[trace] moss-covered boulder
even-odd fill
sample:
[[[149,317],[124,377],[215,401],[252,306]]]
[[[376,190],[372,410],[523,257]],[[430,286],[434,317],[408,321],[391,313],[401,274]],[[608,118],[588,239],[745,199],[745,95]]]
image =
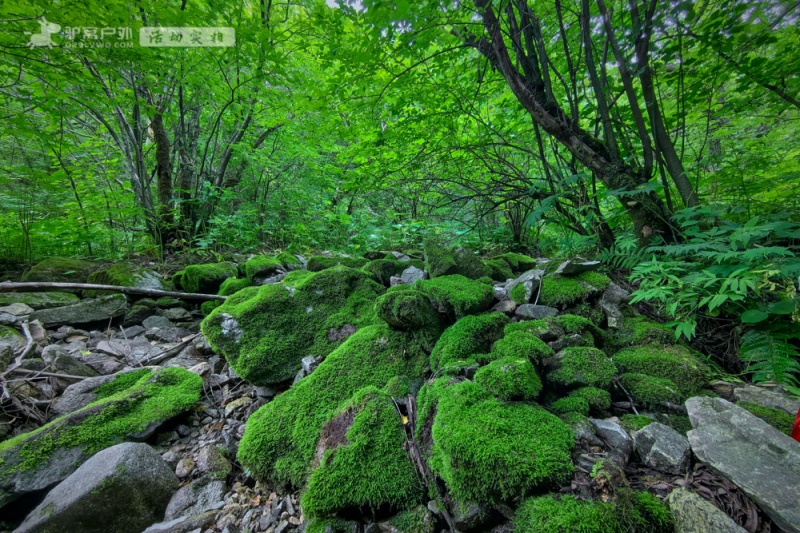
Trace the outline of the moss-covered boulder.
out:
[[[508,322],[508,318],[503,313],[488,313],[490,314],[467,316],[461,319],[443,333],[434,347],[430,357],[431,369],[436,371],[446,366],[468,358],[476,354],[488,353],[493,343],[502,336],[504,327]]]
[[[616,368],[611,360],[599,349],[591,347],[571,347],[563,349],[546,362],[548,369],[547,378],[548,382],[559,387],[574,388],[588,386],[605,389],[609,388],[616,373]]]
[[[523,254],[508,252],[492,258],[494,260],[502,260],[509,266],[514,273],[521,273],[533,269],[537,266],[537,261],[535,259]]]
[[[13,361],[15,357],[21,353],[27,343],[25,337],[19,333],[16,329],[8,326],[0,325],[0,372],[4,371],[7,366]]]
[[[303,269],[303,262],[295,255],[287,251],[284,251],[275,258],[280,261],[283,266],[287,271],[298,270]]]
[[[361,517],[409,508],[420,502],[424,494],[424,486],[406,450],[406,433],[398,411],[390,395],[374,387],[368,387],[356,393],[322,428],[315,456],[320,462],[309,478],[307,488],[301,499],[301,507],[306,516],[316,517],[358,513]]]
[[[78,303],[79,299],[75,294],[63,292],[51,291],[46,292],[24,292],[0,293],[0,306],[5,306],[17,303],[21,303],[27,305],[35,310],[45,309]]]
[[[284,270],[283,264],[279,259],[258,255],[247,260],[242,267],[243,272],[247,278],[254,279],[263,279],[274,275]]]
[[[202,378],[181,368],[143,369],[121,375],[114,381],[100,385],[93,393],[97,400],[77,410],[54,420],[38,429],[0,443],[0,507],[24,494],[45,488],[65,478],[96,452],[123,441],[143,439],[150,435],[161,423],[191,408],[199,399],[202,388]]]
[[[429,447],[425,451],[430,454],[429,464],[434,473],[444,480],[451,496],[458,502],[490,503],[520,498],[533,491],[553,486],[568,479],[574,470],[570,455],[574,440],[572,432],[562,421],[539,406],[525,403],[503,403],[476,383],[468,381],[456,382],[443,378],[423,388],[418,399],[420,418],[418,426],[424,444],[426,427],[430,427]],[[432,416],[432,426],[428,425]]]
[[[51,282],[86,283],[90,275],[97,268],[97,264],[87,261],[76,259],[57,257],[52,257],[43,260],[32,267],[24,273],[21,279],[24,282]]]
[[[575,397],[582,398],[586,400],[591,410],[595,412],[601,412],[611,407],[612,399],[610,393],[606,390],[593,387],[583,387],[570,392],[568,397]]]
[[[423,268],[423,262],[419,260],[415,259],[408,261],[401,261],[393,257],[391,258],[379,259],[371,261],[363,267],[363,270],[369,274],[374,280],[388,287],[393,276],[399,276],[403,271],[412,266],[421,269]]]
[[[744,401],[741,401],[736,404],[745,409],[751,413],[787,435],[791,435],[795,419],[796,418],[779,409],[763,406],[758,404]]]
[[[637,373],[625,373],[620,376],[619,381],[636,404],[649,409],[656,409],[663,408],[665,403],[679,404],[685,399],[679,388],[672,380]]]
[[[293,287],[283,283],[246,288],[230,296],[203,321],[201,328],[212,347],[225,356],[232,368],[245,380],[258,384],[278,383],[292,378],[301,367],[300,360],[309,355],[326,357],[343,339],[343,331],[350,331],[377,322],[377,317],[374,309],[375,299],[386,290],[361,271],[343,267],[336,267],[302,277]]]
[[[479,369],[475,375],[474,381],[495,397],[504,401],[528,401],[535,400],[541,391],[542,383],[530,359],[526,357],[505,357],[493,361]]]
[[[684,396],[688,397],[698,392],[708,384],[710,373],[708,366],[703,362],[686,347],[679,345],[666,345],[650,344],[650,345],[628,348],[616,353],[614,357],[614,361],[621,373],[637,373],[670,380],[679,387]]]
[[[308,258],[307,269],[312,272],[317,272],[338,266],[343,266],[355,269],[361,268],[367,264],[369,260],[363,257],[335,256],[337,257],[316,256]]]
[[[629,347],[651,344],[668,345],[675,344],[675,336],[673,331],[668,327],[645,317],[637,317],[625,318],[622,323],[621,327],[615,330],[609,330],[607,337],[607,351],[612,354],[621,349]]]
[[[39,310],[31,314],[31,319],[39,320],[47,327],[55,327],[67,324],[73,325],[100,322],[125,315],[128,308],[126,296],[117,293],[103,296],[93,299],[84,299],[71,305]]]
[[[459,247],[451,248],[434,239],[429,239],[424,243],[425,267],[431,278],[459,274],[471,279],[476,279],[486,276],[490,276],[492,272],[491,268],[483,263],[480,258],[467,249]]]
[[[467,315],[479,313],[488,309],[494,300],[492,286],[476,280],[471,280],[461,275],[451,275],[427,280],[419,280],[414,283],[414,287],[428,295],[440,312],[456,320]]]
[[[485,260],[483,264],[491,269],[490,277],[495,281],[504,282],[515,277],[508,263],[500,259]]]
[[[225,280],[220,287],[217,294],[224,296],[230,296],[243,289],[253,285],[253,281],[249,278],[239,278],[233,277]],[[214,301],[217,303],[222,303],[219,301]]]
[[[180,278],[180,285],[185,291],[190,292],[208,294],[216,294],[224,281],[229,278],[237,275],[237,267],[231,262],[219,262],[221,263],[189,265],[182,272]]]
[[[415,340],[413,334],[392,329],[385,323],[362,328],[327,356],[314,372],[261,408],[248,419],[245,433],[241,441],[238,454],[239,461],[250,474],[258,478],[280,483],[287,482],[299,487],[303,486],[312,468],[316,449],[323,425],[340,411],[342,404],[363,388],[370,386],[382,388],[398,376],[405,376],[411,380],[420,380],[428,367],[428,354]]]
[[[149,269],[133,267],[131,265],[119,263],[95,271],[88,276],[88,283],[103,284],[146,289],[164,290],[165,287],[159,274]]]
[[[499,358],[512,357],[518,358],[523,357],[527,358],[539,366],[549,357],[553,357],[555,353],[550,346],[530,332],[520,329],[510,329],[506,326],[505,331],[507,332],[504,337],[496,342],[492,347],[491,354]]]
[[[574,396],[566,396],[558,399],[548,406],[556,415],[578,414],[584,416],[588,416],[590,412],[590,407],[588,402],[585,398]]]
[[[410,286],[400,285],[391,288],[383,295],[378,298],[376,304],[376,310],[379,318],[395,328],[409,331],[414,330],[431,329],[440,333],[443,328],[442,317],[435,309],[433,303],[428,295]]]
[[[606,275],[596,272],[585,272],[575,276],[551,275],[543,277],[539,300],[539,304],[564,309],[577,303],[598,298],[610,284],[610,279]]]

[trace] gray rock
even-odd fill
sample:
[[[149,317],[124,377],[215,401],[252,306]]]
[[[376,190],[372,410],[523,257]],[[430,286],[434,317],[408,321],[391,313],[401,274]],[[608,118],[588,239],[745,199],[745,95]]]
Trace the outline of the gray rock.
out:
[[[62,354],[55,357],[51,362],[51,366],[56,372],[69,375],[91,377],[99,375],[95,370],[77,359],[76,358],[66,354]]]
[[[510,316],[514,315],[514,314],[517,309],[517,304],[513,300],[507,299],[499,302],[492,308],[492,311],[499,312],[503,313]]]
[[[217,479],[223,479],[231,472],[232,468],[231,464],[223,453],[222,448],[218,446],[208,446],[201,448],[197,455],[196,462],[197,470],[201,473],[207,473]]]
[[[542,305],[525,304],[518,306],[515,312],[516,315],[522,318],[534,319],[538,319],[557,315],[559,311],[555,308]]]
[[[225,482],[221,480],[214,480],[208,477],[204,477],[194,481],[188,485],[182,487],[171,497],[165,513],[164,521],[171,521],[182,516],[191,516],[201,514],[207,511],[218,509],[224,506],[224,498],[227,491]]]
[[[8,326],[0,325],[0,371],[5,370],[6,366],[23,350],[27,343],[25,337],[18,332],[13,328]]]
[[[314,371],[319,364],[319,359],[312,355],[302,358],[301,363],[302,369],[308,374]]]
[[[635,450],[644,464],[659,471],[672,474],[684,474],[688,468],[691,454],[688,439],[673,429],[661,423],[654,422],[633,434]]]
[[[99,353],[91,353],[80,358],[86,365],[95,370],[98,374],[105,375],[117,373],[125,369],[126,365],[113,357]]]
[[[178,480],[158,454],[144,443],[123,443],[98,452],[61,483],[49,492],[42,503],[31,512],[15,533],[58,531],[105,532],[111,531],[137,533],[161,517],[172,493],[178,485]]]
[[[124,338],[128,339],[133,338],[145,332],[146,328],[140,325],[134,325],[128,327],[122,328],[120,332]]]
[[[629,302],[631,297],[629,292],[612,282],[611,282],[604,293],[602,299],[610,304],[617,306]]]
[[[73,384],[66,388],[62,395],[52,406],[52,410],[55,415],[64,415],[76,411],[94,401],[98,396],[93,392],[96,388],[117,378],[119,374],[113,375],[106,375],[89,378]]]
[[[697,494],[685,488],[677,488],[669,496],[668,503],[674,519],[676,533],[746,533],[745,529],[735,523],[730,517],[711,502],[703,498]]]
[[[735,388],[733,392],[735,399],[739,401],[754,403],[762,406],[781,410],[795,417],[800,409],[800,401],[791,398],[779,392],[767,389],[763,387],[751,385],[747,385],[743,387]]]
[[[800,444],[742,408],[720,398],[696,397],[685,401],[689,417],[694,429],[687,433],[692,450],[699,460],[709,465],[713,470],[729,479],[738,486],[783,530],[800,533],[800,486],[797,482],[800,477]]]
[[[510,296],[512,292],[518,285],[522,284],[525,288],[525,302],[530,302],[537,292],[538,292],[542,277],[544,276],[544,270],[538,269],[533,269],[524,273],[517,278],[507,283],[505,288],[508,295]]]
[[[627,462],[633,450],[633,441],[629,435],[617,422],[612,419],[597,419],[591,418],[589,419],[593,426],[596,434],[609,448],[613,455],[617,455],[623,464]]]
[[[178,307],[174,307],[176,308],[171,308],[162,310],[161,313],[162,316],[172,321],[184,321],[191,320],[192,318],[191,314],[185,309]]]
[[[428,275],[425,271],[413,266],[411,266],[403,271],[400,276],[403,284],[413,284],[415,281],[427,279]]]
[[[570,275],[576,275],[584,272],[597,270],[601,265],[601,261],[587,261],[579,262],[572,260],[567,260],[559,265],[554,274],[558,274],[567,276]]]
[[[101,321],[106,321],[112,318],[124,315],[127,309],[127,300],[123,294],[114,294],[93,299],[85,299],[75,304],[59,307],[35,311],[30,317],[39,320],[47,327],[52,327],[67,324],[83,324]]]
[[[168,317],[155,315],[146,318],[142,321],[142,325],[145,329],[160,328],[173,328],[176,326]]]
[[[630,296],[628,292],[612,282],[604,293],[599,303],[601,309],[606,317],[609,328],[616,329],[621,327],[623,322],[624,317],[620,306],[630,300]]]
[[[6,306],[0,307],[0,316],[7,315],[14,317],[15,321],[22,321],[28,318],[34,311],[34,309],[23,303],[13,303]]]
[[[15,303],[23,303],[36,310],[46,309],[79,303],[79,298],[74,294],[62,292],[14,292],[12,293],[0,293],[0,305],[9,305]]]
[[[398,286],[403,284],[402,278],[399,276],[390,276],[390,287]]]
[[[494,298],[499,301],[505,301],[508,297],[508,292],[506,288],[507,283],[495,283],[493,286],[493,290]]]
[[[486,508],[474,502],[469,502],[462,505],[454,501],[451,511],[451,517],[456,528],[461,531],[466,531],[475,530],[484,525],[490,514]]]
[[[182,516],[172,520],[152,525],[145,530],[144,533],[199,533],[202,531],[208,531],[208,529],[215,521],[218,510],[213,510],[194,516]]]

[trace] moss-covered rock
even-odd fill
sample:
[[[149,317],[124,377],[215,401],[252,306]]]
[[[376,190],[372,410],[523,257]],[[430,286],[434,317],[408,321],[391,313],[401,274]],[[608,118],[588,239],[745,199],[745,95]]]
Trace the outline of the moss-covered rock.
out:
[[[19,333],[16,329],[8,326],[0,325],[0,372],[4,371],[5,369],[24,348],[27,342],[24,336]]]
[[[320,518],[316,519],[310,518],[306,524],[305,533],[359,533],[362,529],[361,523],[353,520],[345,520],[337,518]]]
[[[632,492],[626,488],[625,495],[626,501],[609,502],[577,500],[573,495],[549,495],[529,499],[523,502],[518,509],[514,519],[515,533],[566,533],[579,531],[583,533],[622,533],[630,531],[655,532],[672,531],[672,514],[668,507],[656,497],[646,492]]]
[[[528,359],[540,366],[545,359],[555,355],[554,351],[543,341],[531,333],[522,329],[509,329],[510,323],[505,329],[506,333],[504,337],[496,342],[491,349],[491,354],[499,358],[511,357],[518,358],[523,357]]]
[[[637,373],[627,373],[620,376],[620,382],[625,389],[631,396],[635,403],[650,409],[661,408],[665,402],[680,404],[684,398],[678,386],[670,380]]]
[[[244,263],[242,268],[246,278],[255,279],[267,278],[274,275],[283,270],[283,265],[280,259],[258,255],[249,259]]]
[[[410,380],[421,379],[427,368],[428,356],[411,334],[392,329],[386,323],[362,328],[327,356],[314,372],[261,408],[248,419],[245,433],[239,446],[238,459],[248,472],[257,478],[303,486],[310,471],[323,424],[340,411],[340,406],[359,390],[369,386],[381,388],[398,376],[407,376]]]
[[[355,269],[363,267],[369,262],[367,258],[359,257],[338,256],[334,257],[318,256],[313,256],[308,259],[307,265],[307,269],[312,272],[317,272],[338,266],[343,266]]]
[[[620,424],[623,428],[632,433],[639,430],[656,421],[655,419],[645,415],[626,414],[620,417]]]
[[[414,287],[428,295],[441,313],[448,315],[456,320],[467,315],[474,314],[487,310],[492,304],[494,297],[491,285],[472,280],[460,275],[452,275],[426,280],[419,280],[414,283]]]
[[[569,397],[577,397],[586,399],[590,408],[597,413],[610,408],[612,401],[610,393],[608,391],[594,387],[583,387],[570,392]]]
[[[520,400],[528,401],[536,399],[542,388],[542,383],[531,361],[526,357],[505,357],[496,360],[479,369],[475,375],[474,381],[497,398],[505,401]]]
[[[527,271],[536,267],[537,263],[535,259],[523,254],[514,253],[508,252],[492,258],[494,260],[502,260],[511,268],[514,273],[521,273]]]
[[[224,296],[230,296],[243,289],[252,286],[253,284],[252,280],[248,278],[239,278],[233,277],[225,280],[221,285],[218,294]]]
[[[555,413],[559,415],[563,415],[569,413],[576,413],[584,416],[588,416],[590,412],[590,407],[586,398],[575,396],[568,396],[566,397],[560,398],[550,405],[550,409]]]
[[[132,287],[146,289],[164,290],[164,285],[159,274],[149,269],[133,267],[127,264],[115,264],[110,266],[97,270],[90,274],[87,280],[88,283],[113,285],[127,287]],[[107,291],[85,291],[87,296],[93,296],[99,294],[107,294]]]
[[[749,402],[740,401],[736,404],[745,409],[757,417],[763,420],[785,434],[791,435],[795,418],[783,411],[779,409],[772,408]]]
[[[504,282],[510,279],[514,278],[514,274],[509,266],[505,261],[498,259],[484,261],[484,265],[490,268],[491,272],[490,276],[492,280]]]
[[[287,251],[282,252],[282,253],[274,258],[279,261],[285,270],[289,271],[302,269],[303,267],[302,261],[298,257],[292,254]]]
[[[98,451],[123,441],[141,439],[151,434],[163,422],[191,408],[199,399],[202,388],[202,378],[181,368],[153,369],[145,369],[120,375],[116,380],[100,386],[95,390],[96,400],[82,408],[54,420],[38,429],[0,443],[0,507],[23,494],[47,487],[69,475],[89,457]]]
[[[436,530],[436,521],[430,511],[424,506],[419,506],[411,510],[400,513],[390,519],[386,523],[387,526],[394,529],[388,530],[394,533],[434,533]]]
[[[307,489],[301,499],[301,507],[307,516],[315,517],[357,512],[362,516],[374,515],[378,511],[396,510],[411,507],[420,501],[424,493],[424,486],[405,449],[406,435],[400,416],[390,395],[373,387],[368,387],[356,393],[322,428],[316,454],[320,462],[309,478]]]
[[[300,368],[300,360],[307,355],[326,356],[343,340],[337,331],[346,326],[350,330],[377,322],[374,307],[375,299],[386,290],[360,271],[344,267],[335,267],[302,278],[292,287],[280,283],[247,288],[230,296],[203,321],[201,327],[212,348],[225,356],[232,368],[245,380],[258,384],[272,384],[291,379]]]
[[[461,319],[443,333],[430,355],[431,369],[436,371],[447,365],[466,359],[474,354],[487,353],[494,342],[502,336],[503,328],[508,322],[508,318],[503,313],[492,313],[488,314],[468,316]]]
[[[202,303],[200,307],[201,311],[204,316],[208,316],[215,309],[220,306],[224,302],[217,300],[210,300]]]
[[[540,304],[563,309],[575,304],[600,295],[610,285],[610,279],[606,275],[596,272],[585,272],[575,276],[552,275],[546,276],[542,279],[542,285],[539,300]]]
[[[649,345],[625,349],[616,353],[613,360],[622,373],[638,373],[671,380],[674,384],[678,385],[684,396],[691,396],[707,385],[710,374],[708,366],[704,363],[687,348],[679,345],[664,345],[651,344]]]
[[[427,295],[407,285],[400,285],[389,289],[386,293],[378,298],[376,304],[376,309],[378,317],[397,329],[408,330],[417,330],[430,329],[437,332],[436,337],[440,334],[443,328],[442,317],[434,308],[433,303]]]
[[[457,274],[462,275],[470,279],[476,279],[491,275],[491,268],[483,263],[475,254],[464,248],[449,248],[439,241],[434,239],[429,239],[424,242],[425,269],[432,278]]]
[[[561,420],[540,407],[525,403],[504,403],[493,397],[476,383],[467,381],[456,383],[443,379],[429,385],[420,402],[420,415],[423,421],[435,411],[431,432],[432,440],[429,463],[432,471],[444,480],[452,497],[459,502],[496,502],[522,497],[534,490],[541,489],[569,479],[573,469],[570,453],[574,440],[572,432]]]
[[[21,281],[26,282],[52,282],[85,283],[92,272],[97,269],[97,264],[87,261],[76,259],[57,257],[52,257],[43,260],[32,267],[22,275]]]
[[[393,255],[392,258],[374,260],[365,265],[363,268],[374,280],[386,286],[389,286],[391,277],[400,275],[406,269],[412,266],[422,269],[424,264],[419,260],[404,261],[396,260]]]
[[[0,306],[5,306],[17,303],[21,303],[27,305],[35,310],[45,309],[64,306],[78,303],[79,299],[75,294],[53,291],[47,292],[18,292],[0,293]]]
[[[210,294],[216,294],[224,281],[229,278],[237,275],[237,267],[232,262],[220,262],[220,263],[189,265],[182,272],[180,279],[180,285],[185,291],[197,293]]]
[[[558,352],[555,357],[548,360],[547,365],[550,370],[547,375],[548,382],[563,387],[571,388],[588,386],[605,389],[609,388],[616,373],[616,368],[611,360],[607,358],[603,352],[598,349],[590,347],[570,347]]]
[[[675,344],[675,337],[674,333],[670,328],[652,320],[646,317],[632,317],[623,319],[622,328],[608,331],[607,346],[609,353],[614,353],[623,348],[650,344],[667,345]]]

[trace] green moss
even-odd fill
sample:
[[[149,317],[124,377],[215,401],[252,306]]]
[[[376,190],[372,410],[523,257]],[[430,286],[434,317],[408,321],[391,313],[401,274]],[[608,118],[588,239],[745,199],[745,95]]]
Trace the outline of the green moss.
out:
[[[287,286],[293,288],[304,281],[314,276],[316,274],[308,270],[296,270],[290,272],[283,278],[282,283]]]
[[[388,520],[388,524],[394,528],[397,533],[434,533],[436,529],[436,525],[435,521],[425,506],[419,506],[411,510],[400,513]]]
[[[443,333],[436,344],[430,356],[431,369],[435,371],[445,366],[467,358],[474,354],[488,352],[491,346],[502,334],[503,328],[508,322],[508,318],[503,313],[492,313],[482,315],[468,316],[461,319]]]
[[[301,278],[291,291],[285,283],[246,288],[230,296],[203,321],[201,329],[215,351],[224,355],[231,366],[243,379],[258,384],[272,384],[291,379],[300,368],[300,360],[306,355],[325,356],[340,343],[329,339],[329,331],[338,329],[347,324],[360,328],[378,322],[374,306],[376,298],[386,290],[360,271],[344,267],[335,267]]]
[[[634,432],[639,430],[656,421],[651,417],[643,415],[625,414],[620,419],[620,425],[629,432]]]
[[[505,327],[506,333],[504,337],[496,342],[492,347],[491,351],[497,358],[512,357],[518,358],[525,357],[539,365],[541,365],[544,359],[555,355],[553,351],[547,344],[531,333],[518,329],[512,329],[509,333],[509,326],[515,324],[510,324]]]
[[[112,381],[103,384],[99,386],[92,391],[97,400],[103,399],[128,389],[132,387],[144,377],[152,375],[152,371],[148,369],[139,369],[119,374],[117,378]]]
[[[452,275],[426,280],[419,280],[414,283],[415,288],[427,294],[439,310],[456,319],[487,310],[491,305],[494,299],[492,287],[483,283],[469,279],[460,275]]]
[[[225,280],[221,285],[218,294],[224,296],[229,296],[247,287],[252,286],[252,280],[248,278],[239,278],[233,277]]]
[[[783,411],[778,409],[763,406],[754,403],[741,401],[736,404],[745,409],[757,417],[761,419],[785,434],[790,435],[792,431],[794,422],[794,417]]]
[[[563,336],[565,332],[562,326],[553,320],[551,316],[546,319],[537,319],[511,323],[506,326],[505,331],[506,335],[516,332],[524,332],[535,336],[541,340],[548,342]]]
[[[684,434],[693,429],[691,422],[688,415],[684,415],[671,413],[660,413],[656,415],[658,417],[658,421],[670,427],[679,433]]]
[[[280,262],[284,269],[289,270],[298,270],[303,268],[302,262],[293,254],[285,251],[274,258]]]
[[[180,281],[180,286],[185,290],[189,292],[209,294],[216,294],[220,286],[227,278],[235,276],[237,272],[236,266],[232,263],[228,262],[220,262],[222,263],[191,265],[187,266],[183,271]]]
[[[668,402],[677,404],[681,403],[683,398],[677,385],[668,379],[659,378],[642,374],[631,373],[627,373],[620,376],[620,382],[625,388],[636,403],[650,409],[655,408],[663,407],[663,403]]]
[[[655,532],[670,531],[672,527],[672,514],[668,507],[656,497],[646,492],[635,492],[625,489],[616,504],[611,502],[589,501],[579,500],[571,495],[556,496],[550,495],[528,499],[518,508],[514,521],[516,533],[620,533],[632,531]]]
[[[423,486],[405,448],[406,434],[391,396],[373,387],[368,387],[355,394],[322,429],[322,441],[326,443],[320,464],[310,476],[307,489],[301,499],[301,507],[307,516],[324,516],[357,509],[362,516],[374,514],[377,509],[400,509],[409,507],[419,502],[424,493]],[[341,440],[342,434],[346,434],[345,441]]]
[[[26,282],[75,282],[82,283],[86,282],[90,275],[98,266],[94,263],[77,259],[58,257],[52,257],[43,260],[32,267],[22,275],[21,281]]]
[[[528,358],[505,357],[494,361],[479,369],[475,375],[474,381],[495,397],[504,401],[521,400],[534,400],[542,390],[542,383],[534,367]]]
[[[547,375],[548,381],[566,387],[577,387],[590,386],[604,389],[609,387],[616,373],[616,369],[612,361],[606,357],[604,353],[598,349],[590,347],[570,347],[563,350],[556,355],[559,364],[558,368]]]
[[[506,280],[514,278],[514,274],[509,266],[505,261],[498,259],[484,261],[484,265],[490,268],[491,272],[490,276],[492,280],[497,281],[505,282]]]
[[[554,317],[547,317],[551,320],[554,321],[564,328],[565,333],[570,334],[576,334],[580,335],[586,340],[588,344],[594,344],[599,339],[603,339],[603,331],[590,320],[584,317],[571,314],[565,314]]]
[[[583,387],[572,391],[569,395],[569,397],[578,397],[586,399],[590,408],[595,411],[601,411],[609,409],[612,403],[610,394],[608,391],[594,387]]]
[[[537,264],[536,260],[526,255],[515,253],[505,253],[493,258],[493,260],[502,260],[516,273],[521,273],[529,270],[535,268]]]
[[[443,328],[441,315],[437,313],[429,297],[425,294],[407,285],[400,285],[389,289],[386,293],[378,298],[376,302],[376,311],[379,318],[396,328],[406,330],[414,330],[431,329],[437,332],[437,338]]]
[[[363,270],[369,274],[374,280],[386,286],[389,286],[391,277],[399,275],[406,269],[412,266],[422,269],[422,262],[418,260],[406,261],[398,261],[393,255],[391,259],[380,259],[372,261],[363,267]]]
[[[512,288],[509,294],[509,296],[513,301],[519,305],[523,304],[528,303],[527,294],[527,290],[523,283],[519,283]]]
[[[46,292],[26,292],[0,293],[0,306],[6,306],[15,303],[23,303],[36,310],[73,304],[79,302],[79,298],[75,295],[70,293],[51,291]]]
[[[670,380],[677,385],[686,397],[694,394],[707,385],[710,373],[708,367],[697,358],[689,349],[679,345],[664,346],[652,344],[622,350],[615,354],[614,361],[622,373],[637,373]]]
[[[575,396],[569,396],[558,399],[550,405],[550,409],[556,414],[561,415],[568,413],[577,413],[584,416],[588,416],[590,412],[590,406],[586,398]]]
[[[216,300],[210,300],[202,303],[200,309],[204,316],[208,316],[211,312],[222,304],[222,301]]]
[[[250,258],[244,263],[243,268],[245,276],[250,279],[261,278],[265,278],[273,275],[283,268],[281,261],[276,258],[272,258],[261,255]]]
[[[344,520],[336,518],[322,518],[318,519],[310,519],[307,523],[305,533],[351,533],[361,530],[361,525],[359,522]]]
[[[593,295],[602,293],[610,284],[610,280],[606,275],[596,272],[585,272],[575,276],[550,275],[543,277],[539,304],[555,307],[562,309],[586,299]]]
[[[368,386],[381,388],[397,376],[407,376],[410,380],[420,379],[427,368],[427,354],[410,334],[391,329],[386,323],[360,329],[327,357],[313,373],[260,409],[248,419],[245,433],[240,443],[238,458],[249,474],[261,479],[268,479],[274,482],[288,482],[298,487],[303,485],[309,472],[322,425],[339,411],[339,406],[359,390]]]
[[[668,327],[658,323],[645,317],[633,317],[624,319],[622,327],[617,330],[610,330],[608,337],[608,341],[609,349],[615,351],[627,347],[651,344],[670,345],[675,343],[674,332]]]
[[[116,381],[99,387],[99,399],[73,413],[59,418],[35,430],[0,443],[0,480],[13,472],[33,469],[49,461],[57,451],[77,447],[82,448],[82,457],[87,458],[97,452],[141,432],[150,425],[171,418],[188,409],[198,401],[202,388],[202,378],[182,368],[164,368],[156,371],[146,369],[121,375]]]
[[[159,275],[149,269],[137,268],[125,263],[120,263],[96,270],[89,275],[87,279],[87,283],[96,284],[101,284],[148,289],[164,290],[164,288]],[[83,292],[85,297],[92,297],[112,293],[108,291],[96,291],[91,290]]]
[[[496,502],[522,497],[534,490],[565,481],[571,476],[573,469],[570,452],[574,442],[572,431],[559,419],[540,407],[524,403],[502,403],[474,382],[465,381],[458,383],[445,383],[431,387],[423,401],[428,417],[432,411],[434,402],[436,413],[432,428],[432,445],[429,463],[433,472],[444,480],[452,497],[459,502]]]
[[[425,268],[431,278],[460,274],[472,280],[491,275],[491,268],[483,263],[475,254],[465,248],[449,248],[439,241],[434,239],[427,239],[424,244]]]
[[[317,256],[313,256],[308,259],[307,264],[307,269],[312,272],[317,272],[338,266],[343,266],[355,269],[363,267],[369,262],[366,258],[360,257],[353,257],[339,256],[335,257]]]

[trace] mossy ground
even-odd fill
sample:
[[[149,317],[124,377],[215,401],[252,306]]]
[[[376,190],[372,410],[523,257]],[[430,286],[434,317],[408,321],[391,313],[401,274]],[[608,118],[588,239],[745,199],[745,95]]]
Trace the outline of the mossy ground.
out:
[[[406,376],[410,379],[421,379],[427,370],[428,354],[415,342],[412,334],[391,329],[386,323],[362,328],[330,354],[313,373],[260,409],[250,417],[239,448],[238,459],[249,473],[259,478],[303,486],[309,474],[315,450],[323,424],[340,410],[340,406],[359,390],[368,386],[381,388],[398,376]]]
[[[498,399],[505,401],[519,400],[524,401],[535,400],[542,389],[542,383],[531,361],[526,357],[522,358],[516,357],[505,357],[496,360],[479,369],[475,375],[474,381]]]
[[[527,358],[539,366],[541,365],[546,358],[551,357],[555,355],[552,349],[544,342],[533,334],[520,328],[513,328],[509,331],[510,323],[505,329],[506,335],[492,345],[491,354],[497,358],[514,357],[516,358],[523,357]]]
[[[508,252],[492,258],[494,260],[502,260],[509,266],[514,273],[521,273],[527,271],[536,267],[537,263],[535,259],[523,254],[514,253]]]
[[[758,404],[747,402],[737,402],[737,405],[745,409],[757,417],[763,420],[785,434],[791,435],[794,422],[794,417],[781,410],[773,408],[762,406]]]
[[[598,349],[590,347],[570,347],[563,350],[555,356],[560,361],[557,369],[546,375],[549,382],[565,387],[583,387],[587,386],[605,389],[609,388],[616,373],[616,368],[611,360],[607,358],[603,352]]]
[[[670,380],[679,387],[683,394],[687,397],[696,393],[707,385],[710,373],[708,366],[701,361],[689,349],[679,345],[666,345],[650,344],[650,345],[628,348],[617,352],[614,356],[614,361],[621,373],[639,373]]]
[[[374,308],[375,299],[386,290],[360,271],[344,267],[336,267],[313,274],[299,276],[291,291],[286,283],[247,288],[232,295],[203,321],[201,328],[212,347],[224,355],[231,366],[241,377],[253,383],[266,384],[281,382],[292,378],[300,367],[300,361],[305,355],[326,356],[340,343],[328,339],[328,331],[350,324],[358,328],[375,323],[377,319]]]
[[[467,315],[475,314],[486,310],[491,306],[493,299],[493,291],[491,285],[472,280],[460,275],[450,275],[427,280],[419,280],[414,283],[415,288],[427,294],[439,310],[456,320]]]
[[[338,266],[343,266],[355,269],[365,266],[369,261],[368,259],[361,257],[354,257],[338,256],[334,257],[318,256],[313,256],[308,259],[307,265],[307,269],[312,272],[317,272]]]
[[[424,486],[404,447],[406,435],[399,415],[390,395],[373,387],[368,387],[356,393],[351,400],[345,403],[334,418],[352,416],[349,428],[337,428],[340,433],[346,431],[345,442],[335,442],[325,451],[320,464],[310,476],[307,489],[300,500],[304,513],[311,517],[331,515],[343,509],[357,511],[362,515],[375,515],[378,511],[397,510],[410,507],[419,502],[424,494]]]
[[[602,293],[610,283],[610,278],[602,273],[594,272],[585,272],[575,276],[552,275],[543,277],[539,303],[545,305],[562,309],[569,306],[586,300],[589,296]]]
[[[508,323],[508,319],[503,313],[492,313],[488,314],[468,316],[461,319],[443,333],[430,355],[431,369],[435,371],[448,365],[467,358],[475,354],[487,353],[494,342],[502,336],[504,326]]]
[[[608,333],[608,346],[611,353],[627,347],[646,345],[650,344],[667,345],[675,344],[675,337],[674,333],[670,328],[643,316],[624,318],[621,328],[617,330],[610,330]]]
[[[220,263],[189,265],[183,270],[180,279],[180,285],[185,291],[189,292],[209,294],[216,294],[222,284],[227,278],[234,277],[237,273],[237,268],[233,263],[227,262]]]
[[[675,383],[670,380],[637,373],[627,373],[620,376],[619,380],[621,384],[627,391],[633,399],[635,403],[650,409],[655,409],[662,408],[665,402],[679,404],[683,401],[683,396]]]
[[[457,501],[495,502],[522,497],[532,491],[567,480],[573,471],[570,453],[574,440],[572,431],[556,417],[540,407],[525,403],[504,403],[493,397],[476,383],[468,381],[453,383],[445,378],[431,385],[420,401],[420,420],[424,421],[432,412],[435,406],[436,414],[432,427],[432,445],[429,463],[433,471],[446,482],[451,495]]]
[[[142,431],[153,423],[169,419],[188,409],[198,401],[202,388],[202,378],[182,368],[165,368],[155,371],[147,369],[123,374],[113,381],[97,388],[98,399],[74,413],[58,418],[32,432],[20,435],[0,443],[0,477],[9,472],[32,469],[48,461],[57,450],[75,447],[83,447],[83,456],[88,457],[97,452]],[[81,420],[79,424],[69,423],[75,419]]]

